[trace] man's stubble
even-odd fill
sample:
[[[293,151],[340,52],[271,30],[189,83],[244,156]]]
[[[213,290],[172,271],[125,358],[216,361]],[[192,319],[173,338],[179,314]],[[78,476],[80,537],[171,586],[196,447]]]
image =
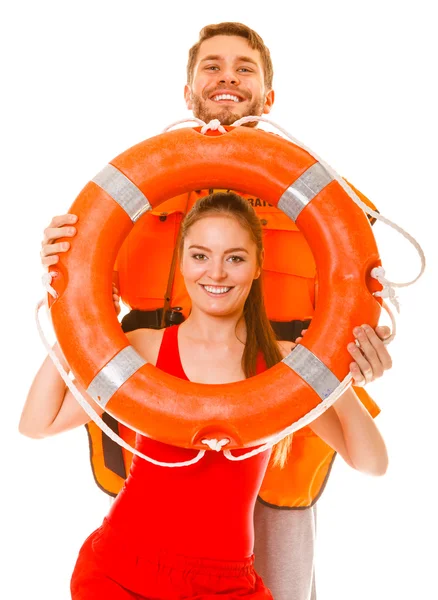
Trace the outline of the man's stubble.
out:
[[[211,112],[206,106],[206,101],[196,94],[192,93],[191,98],[193,105],[192,111],[194,116],[202,120],[207,123],[213,119],[217,119],[225,126],[229,126],[242,117],[251,115],[260,116],[263,114],[264,103],[263,99],[253,101],[248,107],[247,111],[241,115],[233,112],[231,107],[225,106],[219,111]],[[249,127],[257,127],[257,121],[244,124]]]

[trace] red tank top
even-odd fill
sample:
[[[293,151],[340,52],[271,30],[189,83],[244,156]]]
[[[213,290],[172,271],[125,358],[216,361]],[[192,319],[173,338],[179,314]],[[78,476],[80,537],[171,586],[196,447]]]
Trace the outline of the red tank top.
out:
[[[140,556],[142,548],[162,550],[186,556],[224,560],[241,560],[252,555],[254,541],[253,512],[258,493],[269,461],[270,451],[263,452],[251,458],[238,462],[231,462],[220,452],[208,451],[198,463],[185,467],[170,468],[156,466],[139,457],[134,455],[130,472],[108,515],[111,525],[119,531]],[[156,366],[169,374],[188,380],[183,370],[178,349],[178,327],[174,326],[165,330]],[[136,448],[141,452],[159,461],[174,462],[187,461],[196,456],[197,451],[171,446],[137,434]],[[257,374],[266,369],[264,360],[260,353],[257,366]],[[246,449],[233,451],[236,455],[250,451]]]

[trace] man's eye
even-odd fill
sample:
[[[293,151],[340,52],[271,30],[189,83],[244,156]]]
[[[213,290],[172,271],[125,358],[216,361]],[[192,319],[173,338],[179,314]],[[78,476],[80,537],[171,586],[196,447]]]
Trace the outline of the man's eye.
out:
[[[219,69],[219,67],[212,65],[211,66],[207,66],[206,69],[207,70],[214,70]]]
[[[241,71],[252,72],[251,69],[250,69],[246,67],[241,67],[239,70]]]

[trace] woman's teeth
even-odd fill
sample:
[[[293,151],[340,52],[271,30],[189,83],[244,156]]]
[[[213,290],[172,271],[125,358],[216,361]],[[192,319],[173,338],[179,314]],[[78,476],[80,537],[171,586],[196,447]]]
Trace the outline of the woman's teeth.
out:
[[[232,288],[230,287],[219,287],[203,286],[205,290],[211,293],[216,294],[223,294],[227,292]]]

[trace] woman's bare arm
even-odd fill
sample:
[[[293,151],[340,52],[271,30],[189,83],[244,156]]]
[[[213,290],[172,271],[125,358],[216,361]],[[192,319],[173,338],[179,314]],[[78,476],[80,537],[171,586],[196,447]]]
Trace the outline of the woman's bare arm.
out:
[[[339,453],[342,457],[351,467],[368,474],[377,476],[385,474],[388,464],[388,455],[384,441],[373,419],[356,395],[353,389],[349,388],[342,395],[329,409],[309,425],[313,432]]]
[[[76,428],[90,421],[90,417],[83,409],[66,386],[49,356],[44,361],[36,375],[29,391],[22,413],[19,425],[19,431],[25,436],[38,439]],[[157,353],[155,347],[159,347],[161,331],[143,329],[128,333],[127,336],[131,343],[145,359],[154,364],[152,353]],[[75,380],[76,385],[84,397],[99,415],[105,411],[94,401]],[[54,349],[66,371],[70,371],[68,365],[58,345],[55,344]]]
[[[87,414],[75,399],[68,389],[49,356],[47,356],[36,375],[28,393],[19,424],[19,431],[25,436],[38,439],[77,427],[84,424],[90,420]],[[69,367],[58,344],[54,344],[53,349],[65,370],[69,372]],[[86,393],[76,380],[75,383],[82,393],[100,416],[103,411]]]
[[[348,388],[336,402],[319,417],[309,425],[313,432],[341,455],[344,460],[352,467],[362,472],[374,475],[382,475],[386,472],[388,464],[387,450],[383,439],[373,419],[356,395],[353,389]],[[292,342],[282,341],[277,343],[284,358],[295,346]]]

